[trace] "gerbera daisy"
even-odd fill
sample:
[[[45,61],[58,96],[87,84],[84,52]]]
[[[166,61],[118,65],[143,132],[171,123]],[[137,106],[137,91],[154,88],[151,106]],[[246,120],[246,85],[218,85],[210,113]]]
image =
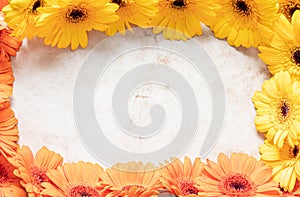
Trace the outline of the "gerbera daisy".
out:
[[[280,187],[285,191],[292,191],[295,185],[296,179],[300,180],[300,162],[299,145],[292,146],[285,140],[284,147],[280,148],[273,144],[265,140],[265,144],[261,145],[259,149],[261,154],[261,160],[267,165],[273,168],[273,178],[276,182],[280,182]]]
[[[268,66],[268,68],[272,74],[282,71],[288,71],[294,78],[300,79],[300,39],[296,39],[297,35],[293,32],[293,28],[291,23],[283,16],[281,16],[278,21],[275,25],[275,29],[273,38],[270,45],[263,45],[258,48],[260,52],[259,56]]]
[[[40,184],[45,188],[41,194],[46,195],[52,197],[70,197],[81,196],[100,197],[100,193],[97,189],[103,170],[98,164],[86,163],[81,161],[77,163],[65,163],[62,167],[60,166],[55,170],[51,170],[46,173],[51,182],[45,182]]]
[[[0,12],[2,10],[4,6],[8,5],[8,0],[0,0]]]
[[[60,48],[67,48],[71,43],[71,49],[75,50],[79,45],[84,48],[88,45],[87,31],[94,29],[101,31],[105,31],[108,27],[109,23],[117,21],[120,18],[114,13],[118,8],[118,4],[112,4],[107,0],[63,0],[56,2],[58,3],[50,7],[39,8],[39,10],[42,14],[37,23],[38,30],[37,31],[37,35],[41,37],[45,37],[45,44],[54,46],[56,45]]]
[[[214,9],[217,7],[213,0],[201,1],[203,0],[158,0],[158,6],[159,10],[152,20],[151,25],[154,27],[152,31],[156,34],[162,32],[165,39],[178,40],[186,40],[196,35],[202,35],[202,29],[200,23],[201,22],[205,23],[206,25],[210,25],[212,20],[215,15]]]
[[[199,189],[198,185],[195,184],[195,180],[199,178],[202,174],[203,163],[200,161],[200,157],[195,159],[193,165],[191,161],[188,157],[185,157],[184,162],[183,164],[179,159],[174,159],[171,163],[167,163],[166,166],[161,169],[161,179],[160,179],[164,187],[166,187],[169,192],[176,195],[176,196],[183,197],[183,196],[194,197],[198,196]]]
[[[13,173],[21,179],[21,184],[26,190],[29,196],[30,197],[37,197],[41,196],[42,186],[41,188],[41,183],[45,182],[49,182],[49,179],[46,174],[49,170],[53,169],[57,169],[57,167],[61,165],[63,161],[62,157],[54,152],[49,150],[45,147],[42,147],[37,153],[35,157],[31,151],[28,146],[23,146],[18,152],[18,153],[14,158],[12,162],[17,168]]]
[[[5,61],[10,60],[10,56],[15,56],[17,51],[19,51],[22,41],[19,39],[15,37],[10,36],[10,35],[12,32],[6,25],[6,24],[4,21],[4,17],[2,12],[0,12],[0,59],[1,61]]]
[[[211,28],[217,38],[226,38],[229,44],[237,47],[241,45],[245,47],[257,46],[262,43],[268,43],[273,33],[273,23],[278,19],[279,15],[277,14],[278,10],[276,6],[277,0],[217,0],[221,6],[222,5],[220,9],[216,11],[217,16],[214,23]]]
[[[10,164],[4,156],[0,154],[0,196],[7,197],[25,197],[27,196],[25,192],[21,187],[19,183],[20,180],[13,174],[14,167]]]
[[[160,175],[159,171],[155,168],[153,164],[149,163],[145,165],[141,162],[131,162],[123,164],[120,163],[115,165],[111,168],[106,170],[101,177],[103,181],[101,183],[101,196],[112,197],[116,196],[120,197],[135,196],[143,197],[147,197],[159,194],[158,190],[160,187],[159,181]]]
[[[157,12],[157,2],[154,0],[146,0],[148,1],[142,0],[112,0],[109,2],[113,3],[118,4],[119,8],[116,12],[119,17],[120,17],[118,21],[109,24],[109,28],[105,31],[106,35],[112,36],[113,35],[117,32],[119,32],[124,35],[125,35],[126,29],[127,28],[132,31],[131,24],[137,25],[144,28],[148,26],[150,22],[150,18]]]
[[[11,86],[13,85],[14,79],[12,70],[11,66],[11,62],[7,60],[3,61],[0,58],[0,84],[5,84]]]
[[[276,182],[272,181],[272,169],[264,165],[263,162],[257,160],[253,157],[240,153],[232,153],[229,159],[223,152],[218,155],[218,164],[207,159],[207,165],[204,166],[203,173],[204,176],[202,176],[197,179],[197,183],[200,189],[199,195],[208,196],[233,196],[237,197],[254,196],[279,196],[279,189]]]
[[[11,110],[9,102],[5,102],[3,105],[3,108],[0,109],[0,154],[2,154],[6,156],[14,156],[18,147],[17,142],[19,138],[18,133],[17,123],[17,119],[16,119],[13,111]]]
[[[283,147],[284,141],[286,138],[291,146],[298,145],[298,136],[300,133],[300,87],[298,82],[293,82],[288,72],[279,72],[273,77],[269,80],[265,81],[262,87],[262,91],[256,91],[252,99],[257,113],[255,120],[256,129],[260,132],[266,133],[266,136],[269,141],[273,141],[279,148]]]
[[[10,99],[9,98],[12,94],[12,87],[5,84],[0,84],[0,110],[3,106],[4,102],[9,102]]]
[[[10,0],[9,5],[8,5],[1,10],[5,13],[5,20],[7,23],[9,27],[13,29],[13,33],[10,35],[23,39],[26,37],[29,39],[33,38],[37,29],[35,26],[36,22],[40,15],[40,13],[38,9],[40,7],[46,6],[47,2],[46,0]]]
[[[292,18],[292,23],[293,33],[297,42],[300,42],[300,11],[298,10],[296,10],[293,15]]]
[[[295,11],[300,9],[300,0],[278,0],[279,6],[279,12],[283,14],[284,14],[284,15],[291,23],[292,17]]]

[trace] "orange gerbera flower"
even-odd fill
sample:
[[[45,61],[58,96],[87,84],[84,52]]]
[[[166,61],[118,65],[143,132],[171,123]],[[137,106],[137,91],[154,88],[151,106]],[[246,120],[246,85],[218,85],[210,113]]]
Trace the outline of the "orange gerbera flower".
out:
[[[6,0],[0,0],[0,12],[4,6],[8,5],[8,1]]]
[[[86,197],[88,196],[93,197],[100,197],[100,193],[97,189],[103,170],[98,164],[86,163],[81,161],[73,164],[67,163],[62,166],[60,166],[55,170],[51,170],[46,174],[52,182],[45,182],[41,184],[45,188],[42,193],[44,195],[54,197],[75,197],[79,196]]]
[[[193,165],[191,161],[188,157],[185,157],[184,162],[183,164],[179,159],[174,159],[172,163],[167,163],[167,165],[161,169],[161,179],[160,179],[164,187],[166,187],[169,192],[176,195],[180,197],[185,196],[191,197],[198,196],[199,189],[195,183],[195,180],[201,176],[202,174],[203,164],[200,160],[200,158],[195,159]]]
[[[12,162],[17,168],[13,173],[21,179],[21,185],[25,188],[28,193],[28,197],[42,197],[41,192],[43,188],[41,187],[41,183],[50,181],[46,174],[50,169],[57,169],[58,166],[62,165],[63,159],[60,155],[54,152],[49,150],[45,147],[43,147],[39,150],[34,158],[32,151],[27,146],[23,146],[18,152],[18,154]]]
[[[14,81],[13,72],[11,66],[11,62],[6,60],[7,61],[1,61],[1,58],[0,61],[0,84],[5,84],[11,86],[12,86]]]
[[[145,165],[141,162],[130,162],[123,164],[119,163],[115,165],[111,168],[107,169],[105,173],[103,173],[102,177],[101,188],[100,186],[102,196],[110,197],[114,197],[116,196],[121,197],[136,196],[143,197],[147,197],[159,194],[158,190],[160,186],[159,182],[160,174],[153,164],[149,163]]]
[[[4,15],[1,11],[0,13],[0,60],[2,61],[9,60],[10,58],[10,56],[15,56],[17,51],[19,51],[22,41],[19,39],[15,37],[10,36],[10,35],[12,32],[13,31],[9,29],[4,21]]]
[[[6,156],[11,156],[15,155],[17,148],[18,147],[17,142],[19,138],[18,136],[17,119],[16,119],[13,111],[11,110],[9,102],[6,102],[3,104],[3,108],[0,109],[0,154],[2,154]]]
[[[211,161],[207,159],[207,164],[204,168],[203,172],[204,176],[200,177],[196,184],[199,184],[200,190],[199,195],[212,196],[233,196],[237,197],[254,196],[279,196],[279,191],[278,184],[272,180],[272,169],[266,166],[260,161],[258,161],[253,157],[240,153],[232,153],[230,159],[222,153],[218,157],[218,164]]]
[[[10,99],[9,98],[12,94],[12,87],[5,84],[0,84],[0,108],[2,108],[4,103],[5,102],[9,102]]]
[[[20,180],[13,174],[14,167],[10,164],[4,156],[0,154],[0,196],[3,197],[25,197],[27,196],[25,192],[21,187],[19,183]]]

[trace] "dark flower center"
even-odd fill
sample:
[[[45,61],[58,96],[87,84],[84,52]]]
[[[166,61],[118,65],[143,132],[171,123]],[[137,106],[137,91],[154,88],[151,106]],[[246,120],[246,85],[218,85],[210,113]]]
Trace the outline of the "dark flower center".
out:
[[[292,151],[294,157],[298,157],[297,156],[299,152],[299,150],[298,146],[295,145]]]
[[[41,0],[36,0],[38,1],[35,1],[32,7],[32,12],[35,13],[37,12],[37,8],[41,7],[42,5],[42,4]]]
[[[280,109],[281,109],[281,113],[284,118],[287,117],[288,113],[289,113],[289,109],[290,109],[287,103],[285,102],[284,102]]]
[[[49,182],[49,179],[46,174],[46,170],[42,170],[34,166],[30,168],[30,171],[35,182],[35,183],[39,185],[44,182]]]
[[[292,7],[291,9],[290,7],[289,13],[290,17],[292,17],[295,11],[299,9],[298,7]]]
[[[80,7],[73,7],[67,11],[66,16],[67,17],[65,17],[68,22],[72,23],[76,23],[83,22],[87,17],[87,13],[85,9]]]
[[[248,177],[242,174],[236,173],[238,174],[230,174],[222,179],[221,183],[219,184],[219,188],[222,193],[227,195],[230,196],[249,196],[249,194],[252,190],[253,188],[252,183],[248,178]]]
[[[122,3],[122,0],[111,0],[111,3],[115,3],[119,5],[123,4]]]
[[[8,174],[6,170],[3,165],[0,164],[0,184],[3,183],[5,183],[8,179]]]
[[[195,187],[193,182],[188,180],[181,180],[179,185],[180,187],[180,191],[181,189],[182,194],[186,196],[192,194],[198,194],[199,190]]]
[[[172,4],[173,6],[173,7],[177,8],[181,8],[185,6],[185,1],[183,0],[174,0]]]
[[[245,185],[243,183],[239,182],[233,182],[229,184],[230,188],[237,190],[241,190],[245,189]]]
[[[84,186],[80,185],[75,187],[74,187],[69,191],[69,195],[67,196],[74,197],[100,197],[100,194],[93,188],[89,186]]]
[[[84,13],[80,10],[72,10],[72,13],[71,11],[70,16],[75,20],[77,20],[83,17],[84,15]]]
[[[285,2],[280,4],[279,11],[280,13],[284,14],[285,18],[286,17],[290,22],[295,11],[300,9],[300,4],[296,3],[296,1],[287,1]]]
[[[294,50],[293,57],[293,59],[297,65],[300,65],[300,51],[298,48],[295,52]]]
[[[247,15],[251,14],[249,12],[249,8],[246,2],[242,0],[237,0],[234,5],[235,9],[239,12]]]

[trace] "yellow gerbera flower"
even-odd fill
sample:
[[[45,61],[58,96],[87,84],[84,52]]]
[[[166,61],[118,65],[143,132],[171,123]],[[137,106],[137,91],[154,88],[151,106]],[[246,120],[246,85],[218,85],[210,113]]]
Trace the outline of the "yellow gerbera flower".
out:
[[[279,12],[283,14],[284,14],[284,15],[291,23],[292,17],[295,11],[300,9],[300,0],[278,0],[279,6]]]
[[[226,38],[229,44],[237,47],[241,45],[245,47],[250,47],[252,46],[257,47],[261,43],[268,43],[272,35],[273,27],[273,23],[278,19],[279,15],[277,14],[278,10],[276,7],[277,0],[217,0],[221,6],[222,5],[220,9],[216,11],[217,16],[214,23],[211,28],[217,38]]]
[[[300,43],[300,11],[298,10],[296,10],[293,15],[292,18],[292,26],[294,35],[298,43],[299,41]]]
[[[37,31],[37,35],[41,37],[45,37],[45,44],[54,46],[56,45],[60,48],[67,48],[71,43],[71,49],[75,50],[79,45],[84,48],[87,46],[88,42],[87,33],[85,32],[95,29],[100,31],[104,31],[108,28],[108,24],[115,21],[120,18],[114,13],[118,9],[118,5],[109,3],[109,0],[60,0],[62,1],[57,1],[57,3],[49,7],[45,7],[38,9],[42,14],[37,22],[36,26],[38,27]]]
[[[41,14],[38,8],[45,6],[46,6],[47,2],[47,0],[10,0],[9,5],[8,5],[2,9],[4,10],[2,10],[5,14],[5,21],[7,22],[8,26],[14,30],[11,36],[15,36],[20,38],[23,39],[26,37],[31,40],[34,36],[36,31],[37,30],[35,26],[36,22]]]
[[[266,136],[269,141],[273,141],[279,148],[283,147],[284,142],[285,138],[291,146],[298,145],[298,137],[300,133],[300,89],[299,82],[292,82],[291,78],[288,72],[280,72],[273,77],[269,80],[265,81],[262,87],[262,91],[256,91],[252,99],[256,110],[257,115],[255,119],[255,124],[258,131],[266,133]]]
[[[157,196],[158,190],[161,186],[159,182],[160,174],[153,164],[149,163],[145,164],[145,165],[141,162],[129,162],[123,164],[119,163],[108,169],[103,173],[101,177],[102,181],[99,187],[101,190],[101,196],[112,197],[119,196],[117,197],[122,197],[137,196],[142,197]]]
[[[264,144],[259,147],[261,155],[261,160],[267,165],[273,168],[273,178],[275,181],[280,183],[280,187],[285,191],[289,191],[289,192],[293,191],[297,179],[300,180],[300,162],[299,145],[295,145],[291,146],[286,139],[282,149],[266,140]]]
[[[300,39],[296,38],[300,36],[296,34],[297,30],[294,34],[293,25],[283,16],[281,16],[275,26],[274,36],[270,44],[271,45],[267,45],[259,46],[259,51],[261,52],[259,56],[268,66],[268,68],[272,74],[282,71],[288,71],[294,78],[300,79]]]
[[[165,39],[178,40],[186,40],[196,35],[202,35],[202,29],[200,23],[201,22],[207,25],[210,25],[212,20],[215,15],[214,10],[217,6],[214,2],[214,0],[209,0],[205,1],[201,0],[158,0],[158,6],[159,10],[152,20],[151,24],[154,26],[153,31],[156,34],[162,32]]]
[[[150,21],[150,19],[157,11],[157,1],[155,0],[146,0],[148,1],[142,0],[112,0],[109,2],[114,3],[119,5],[119,9],[116,11],[117,15],[121,18],[117,21],[109,24],[109,28],[105,31],[106,35],[113,36],[116,32],[120,32],[123,36],[125,33],[126,28],[127,28],[132,31],[130,23],[131,24],[132,24],[145,28],[149,25]]]

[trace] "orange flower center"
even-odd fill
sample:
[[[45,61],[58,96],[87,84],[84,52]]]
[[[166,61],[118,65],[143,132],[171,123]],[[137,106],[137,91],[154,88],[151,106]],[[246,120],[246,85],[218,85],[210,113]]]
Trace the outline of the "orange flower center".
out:
[[[69,191],[69,193],[68,197],[100,197],[100,195],[97,190],[96,190],[92,187],[88,186],[84,186],[81,185],[74,187]]]
[[[8,179],[8,177],[9,179],[8,174],[6,170],[3,165],[0,164],[0,184],[4,184],[3,183],[7,182]]]
[[[122,187],[122,189],[123,191],[128,190],[126,191],[131,190],[129,189],[133,187],[140,188],[145,188],[143,186],[139,185],[129,185]]]
[[[182,180],[179,184],[180,189],[183,195],[196,194],[198,194],[199,190],[195,187],[193,181],[187,180]]]
[[[46,170],[43,170],[37,167],[34,166],[30,168],[30,170],[32,177],[34,183],[38,185],[39,185],[44,182],[49,182],[49,179],[46,174]]]
[[[239,174],[230,174],[222,179],[219,185],[219,188],[222,193],[226,195],[233,196],[248,196],[252,190],[253,188],[252,182],[246,176]]]

